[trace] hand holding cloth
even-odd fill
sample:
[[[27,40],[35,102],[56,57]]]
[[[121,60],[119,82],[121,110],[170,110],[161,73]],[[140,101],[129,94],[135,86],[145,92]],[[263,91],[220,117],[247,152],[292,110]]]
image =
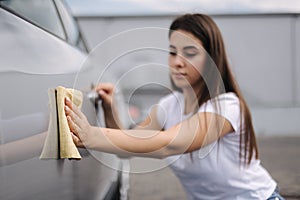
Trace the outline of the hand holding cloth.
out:
[[[49,89],[48,94],[50,106],[50,116],[47,136],[44,144],[42,152],[39,159],[62,159],[66,158],[71,159],[76,159],[78,160],[82,158],[79,152],[72,139],[70,131],[64,109],[65,103],[65,98],[68,97],[74,104],[80,108],[82,104],[83,97],[81,92],[77,90],[63,87],[60,86],[55,89]]]

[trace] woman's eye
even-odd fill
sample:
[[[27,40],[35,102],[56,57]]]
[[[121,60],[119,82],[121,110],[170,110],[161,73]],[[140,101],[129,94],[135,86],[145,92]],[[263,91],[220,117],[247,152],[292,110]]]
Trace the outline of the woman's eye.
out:
[[[173,51],[169,51],[169,54],[173,56],[177,54],[177,53]]]
[[[184,56],[187,57],[193,57],[197,55],[197,53],[195,52],[188,52],[184,53]]]

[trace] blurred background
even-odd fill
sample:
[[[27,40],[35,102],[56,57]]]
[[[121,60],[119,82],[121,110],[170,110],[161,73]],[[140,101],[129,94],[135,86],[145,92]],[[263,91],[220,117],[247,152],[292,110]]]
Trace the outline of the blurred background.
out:
[[[108,38],[124,32],[138,28],[156,27],[168,29],[171,21],[178,15],[187,12],[199,12],[211,15],[217,23],[223,34],[228,54],[234,73],[243,92],[251,108],[258,135],[299,135],[300,125],[299,121],[300,111],[300,71],[299,66],[300,60],[299,56],[300,46],[300,20],[299,16],[300,6],[300,1],[263,1],[253,0],[237,1],[233,0],[221,1],[201,1],[191,0],[187,1],[175,0],[156,1],[114,0],[107,1],[103,0],[92,0],[86,1],[68,0],[69,5],[79,24],[83,36],[90,51],[97,50],[97,45],[106,42]],[[128,55],[121,61],[119,57],[113,72],[117,79],[127,71],[141,64],[157,62],[167,66],[167,53],[156,54],[141,51],[137,54]],[[123,86],[125,90],[129,90],[137,85],[139,80],[152,82],[153,77],[141,70],[136,72],[137,76],[133,79],[128,78]],[[115,44],[105,51],[106,56],[113,55],[120,46],[131,46],[134,41],[130,40],[123,40],[122,44]],[[162,48],[168,49],[168,39],[166,34],[160,37],[148,36],[143,35],[144,39],[160,42]],[[167,70],[158,73],[152,72],[163,85],[168,85],[166,77]],[[144,110],[148,101],[134,102]],[[148,90],[155,89],[147,87]],[[153,95],[153,90],[151,96],[156,99]]]
[[[94,0],[83,1],[76,0],[67,0],[72,12],[79,24],[82,35],[86,42],[90,52],[96,51],[111,38],[130,30],[152,27],[168,29],[171,21],[178,15],[189,12],[197,12],[211,15],[218,25],[223,35],[227,51],[234,73],[250,107],[261,151],[262,162],[277,180],[285,195],[291,199],[300,197],[300,171],[299,150],[300,140],[300,19],[300,1],[294,0],[228,0],[224,1],[214,0]],[[133,70],[132,74],[128,74],[122,83],[122,90],[124,94],[126,103],[130,106],[131,117],[135,123],[146,116],[149,107],[157,102],[159,98],[167,93],[166,87],[169,84],[167,70],[153,70],[152,72],[145,70]],[[153,199],[177,199],[183,198],[181,189],[175,178],[165,169],[155,172],[140,174],[132,174],[130,194],[132,199],[139,199],[140,195],[152,199],[155,194],[164,194]],[[130,54],[118,59],[109,67],[114,68],[113,74],[118,79],[137,66],[149,63],[159,63],[167,67],[167,53],[155,53],[142,50],[134,54]],[[105,56],[112,57],[117,55],[115,51],[122,46],[131,46],[136,41],[129,39],[125,39],[105,51]],[[131,169],[154,165],[159,165],[158,161],[139,159],[131,159]],[[149,34],[144,39],[158,42],[164,50],[168,48],[168,39],[166,34],[159,37]],[[139,87],[144,82],[155,82],[160,84],[150,84]],[[137,34],[134,38],[140,38]]]
[[[129,127],[144,119],[151,107],[157,103],[160,98],[170,92],[170,83],[168,73],[168,29],[171,22],[176,16],[186,13],[205,13],[213,18],[222,32],[231,67],[242,91],[250,107],[257,136],[262,164],[277,182],[283,195],[289,200],[300,199],[300,49],[300,0],[84,0],[0,0],[0,147],[0,199],[10,200],[21,199],[116,199],[144,200],[163,199],[186,199],[184,191],[177,179],[162,160],[139,158],[123,159],[111,154],[106,154],[102,152],[82,151],[83,160],[79,162],[57,160],[41,162],[38,157],[42,146],[41,140],[31,140],[48,129],[49,107],[47,103],[47,89],[61,85],[80,89],[84,92],[85,104],[82,109],[92,125],[103,125],[103,117],[95,108],[95,99],[87,99],[91,86],[98,82],[112,82],[118,85],[118,102],[123,122]]]

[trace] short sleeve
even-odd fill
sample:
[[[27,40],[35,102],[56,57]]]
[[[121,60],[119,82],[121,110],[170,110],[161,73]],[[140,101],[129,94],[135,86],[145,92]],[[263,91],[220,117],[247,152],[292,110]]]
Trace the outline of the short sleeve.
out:
[[[240,123],[240,104],[239,99],[236,95],[235,93],[224,93],[226,94],[222,94],[215,98],[210,100],[204,104],[199,108],[198,112],[206,112],[215,113],[223,117],[228,120],[231,124],[235,132],[239,131]]]

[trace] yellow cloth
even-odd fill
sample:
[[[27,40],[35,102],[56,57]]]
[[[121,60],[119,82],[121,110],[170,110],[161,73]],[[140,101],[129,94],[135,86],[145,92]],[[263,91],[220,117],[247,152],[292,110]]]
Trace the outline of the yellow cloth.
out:
[[[40,156],[40,159],[62,159],[66,158],[71,159],[81,159],[80,153],[77,148],[73,142],[65,113],[64,109],[65,103],[65,98],[68,97],[74,104],[80,108],[82,104],[82,98],[83,100],[82,94],[80,91],[59,86],[55,89],[49,89],[48,93],[50,105],[50,117],[47,136],[44,145],[43,150]]]

